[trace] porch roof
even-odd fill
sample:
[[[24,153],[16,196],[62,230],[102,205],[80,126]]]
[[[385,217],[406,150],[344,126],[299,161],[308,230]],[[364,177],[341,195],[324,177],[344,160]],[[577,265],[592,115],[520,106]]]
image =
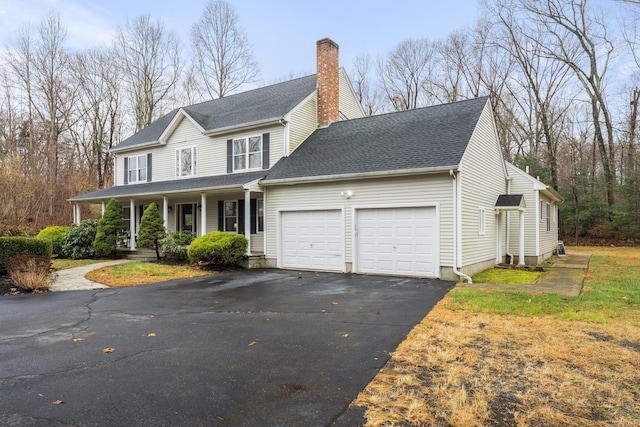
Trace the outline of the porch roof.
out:
[[[256,171],[246,173],[228,174],[215,176],[180,179],[146,183],[115,186],[75,196],[68,200],[72,202],[100,202],[111,198],[136,197],[155,195],[165,195],[175,193],[199,191],[206,191],[220,189],[234,189],[242,190],[244,185],[264,177],[267,171]]]

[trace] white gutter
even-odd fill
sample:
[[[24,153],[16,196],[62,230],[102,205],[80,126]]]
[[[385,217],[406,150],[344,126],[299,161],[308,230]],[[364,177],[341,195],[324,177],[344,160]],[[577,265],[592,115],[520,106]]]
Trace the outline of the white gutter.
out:
[[[367,172],[348,174],[341,174],[318,176],[311,176],[276,179],[259,182],[261,186],[285,185],[290,185],[308,183],[328,182],[335,181],[354,180],[364,178],[401,176],[421,174],[427,174],[446,173],[452,170],[457,170],[457,167],[447,166],[445,167],[420,168],[401,170],[379,171]]]
[[[254,128],[263,126],[268,124],[272,124],[281,123],[279,122],[285,118],[280,116],[262,120],[252,122],[240,125],[234,125],[203,132],[204,135],[209,136],[215,136],[220,135],[234,131],[241,131],[248,130]]]
[[[130,151],[134,151],[139,149],[142,148],[154,146],[164,145],[166,144],[160,141],[149,141],[147,142],[141,143],[130,146],[119,148],[118,147],[118,146],[112,148],[108,150],[110,153],[116,153]]]
[[[461,233],[461,225],[457,219],[459,215],[458,209],[460,204],[459,201],[459,189],[460,191],[459,181],[457,178],[457,172],[450,168],[449,173],[453,179],[452,184],[453,191],[452,196],[453,213],[452,217],[453,221],[453,273],[465,280],[469,283],[473,283],[471,277],[457,270],[458,234]]]

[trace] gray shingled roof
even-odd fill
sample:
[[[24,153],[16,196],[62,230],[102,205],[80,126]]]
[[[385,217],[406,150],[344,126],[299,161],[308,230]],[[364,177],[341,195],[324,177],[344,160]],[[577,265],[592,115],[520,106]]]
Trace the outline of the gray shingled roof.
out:
[[[194,119],[206,132],[265,120],[282,118],[316,89],[316,74],[296,79],[205,102],[189,106],[183,108],[184,112]],[[133,147],[140,144],[157,141],[176,114],[178,110],[173,110],[147,127],[123,141],[114,148],[119,149]]]
[[[524,196],[521,194],[510,194],[506,195],[499,195],[499,196],[496,202],[495,207],[501,208],[514,207],[520,207]]]
[[[137,184],[115,186],[76,196],[68,200],[73,201],[90,201],[108,198],[129,197],[154,194],[165,194],[186,191],[205,190],[237,186],[239,188],[244,184],[264,177],[267,171],[256,171],[246,173],[230,174],[215,176],[184,179]]]
[[[483,109],[488,101],[487,96],[459,102],[333,123],[328,127],[318,129],[288,157],[282,159],[274,165],[263,182],[267,184],[271,181],[300,178],[382,172],[454,166],[459,165]]]

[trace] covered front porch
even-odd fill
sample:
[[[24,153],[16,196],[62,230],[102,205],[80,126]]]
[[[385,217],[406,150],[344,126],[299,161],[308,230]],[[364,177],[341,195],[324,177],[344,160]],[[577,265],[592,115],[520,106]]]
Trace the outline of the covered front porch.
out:
[[[193,232],[197,237],[215,231],[222,231],[243,234],[249,242],[247,256],[264,255],[264,193],[258,182],[262,176],[256,177],[251,174],[236,174],[234,183],[229,183],[229,178],[221,182],[213,177],[209,178],[209,188],[202,186],[202,178],[178,181],[182,188],[171,189],[171,184],[175,185],[176,181],[167,182],[165,186],[157,185],[163,183],[151,183],[113,187],[86,194],[70,199],[74,206],[74,224],[82,222],[80,205],[84,203],[101,204],[103,214],[106,205],[111,198],[117,199],[123,205],[123,218],[129,227],[123,249],[132,251],[136,249],[136,242],[143,211],[154,201],[157,205],[163,218],[165,228],[168,232],[177,231]]]

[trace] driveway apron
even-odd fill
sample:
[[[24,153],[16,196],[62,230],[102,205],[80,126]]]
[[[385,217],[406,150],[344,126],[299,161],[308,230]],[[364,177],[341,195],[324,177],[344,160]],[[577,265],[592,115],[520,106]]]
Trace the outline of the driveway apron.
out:
[[[362,424],[361,416],[347,411],[347,406],[384,365],[404,337],[452,287],[454,283],[435,280],[275,270],[250,270],[129,288],[11,296],[0,299],[0,425],[38,425],[237,426],[314,426]]]

